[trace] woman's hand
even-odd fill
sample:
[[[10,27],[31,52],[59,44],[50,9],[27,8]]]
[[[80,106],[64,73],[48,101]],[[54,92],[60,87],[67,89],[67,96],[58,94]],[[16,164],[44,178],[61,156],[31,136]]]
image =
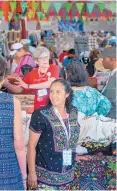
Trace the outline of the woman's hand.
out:
[[[88,161],[88,156],[84,155],[86,156],[82,156],[76,155],[76,161],[79,162],[82,160]]]
[[[21,87],[25,89],[28,89],[28,84],[27,84],[20,78],[16,78],[17,82],[14,83]]]
[[[37,177],[36,172],[31,172],[33,173],[29,173],[28,176],[28,185],[29,189],[34,188],[36,189],[37,187]]]

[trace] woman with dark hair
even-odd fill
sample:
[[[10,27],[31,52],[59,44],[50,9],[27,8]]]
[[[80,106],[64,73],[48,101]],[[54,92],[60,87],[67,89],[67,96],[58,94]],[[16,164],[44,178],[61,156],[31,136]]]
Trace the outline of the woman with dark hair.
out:
[[[93,76],[95,72],[95,66],[94,66],[97,60],[98,61],[99,60],[100,52],[99,50],[95,49],[93,49],[90,53],[89,57],[89,61],[87,66],[86,67],[87,70],[89,74],[89,76]]]
[[[23,138],[23,134],[21,114],[21,108],[19,100],[15,99],[13,95],[0,91],[0,190],[24,190],[25,187],[26,189],[26,156],[24,142]],[[6,76],[7,64],[0,57],[0,90],[4,82],[4,80]]]
[[[50,90],[50,98],[51,104],[43,108],[36,110],[32,115],[30,126],[30,131],[28,149],[28,167],[29,171],[28,178],[28,184],[29,188],[33,189],[54,190],[69,190],[70,187],[73,187],[76,191],[77,189],[74,184],[74,175],[75,165],[76,151],[76,147],[78,140],[80,127],[77,120],[77,110],[72,105],[72,90],[70,84],[66,80],[59,79],[51,83]]]
[[[111,108],[111,104],[109,100],[94,88],[88,86],[88,74],[86,70],[84,65],[82,63],[75,61],[77,62],[73,62],[68,65],[65,70],[65,79],[67,79],[70,83],[72,87],[74,96],[73,97],[73,104],[78,110],[79,111],[83,113],[87,116],[91,116],[92,115],[96,112],[99,114],[97,115],[102,115],[106,116],[110,110]]]

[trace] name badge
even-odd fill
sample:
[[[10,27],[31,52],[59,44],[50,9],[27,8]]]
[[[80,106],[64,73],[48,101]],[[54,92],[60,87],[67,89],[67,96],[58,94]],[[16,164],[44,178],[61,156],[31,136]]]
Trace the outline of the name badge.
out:
[[[41,89],[43,90],[38,90],[38,95],[39,97],[44,96],[48,94],[47,89]]]
[[[72,150],[70,149],[66,150],[65,148],[63,151],[63,166],[73,165],[72,164]]]

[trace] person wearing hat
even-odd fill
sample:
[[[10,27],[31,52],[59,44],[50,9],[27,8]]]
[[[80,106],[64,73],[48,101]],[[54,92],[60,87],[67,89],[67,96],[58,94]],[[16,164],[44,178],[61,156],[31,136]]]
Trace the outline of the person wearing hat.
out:
[[[29,68],[34,68],[36,67],[36,63],[34,61],[32,57],[32,54],[30,53],[29,46],[27,44],[23,45],[22,43],[14,43],[11,48],[9,56],[10,55],[12,57],[14,57],[17,61],[18,59],[17,67],[16,67],[14,72],[16,76],[23,78],[24,76],[23,69],[24,65],[27,65],[31,67]]]
[[[117,74],[116,57],[116,48],[114,47],[108,47],[110,48],[106,48],[102,53],[103,62],[102,60],[102,62],[105,69],[110,69],[110,75],[108,80],[105,86],[102,91],[102,94],[107,97],[110,101],[112,105],[112,107],[110,111],[107,116],[113,119],[116,119],[116,106],[117,102],[116,97],[116,78]]]

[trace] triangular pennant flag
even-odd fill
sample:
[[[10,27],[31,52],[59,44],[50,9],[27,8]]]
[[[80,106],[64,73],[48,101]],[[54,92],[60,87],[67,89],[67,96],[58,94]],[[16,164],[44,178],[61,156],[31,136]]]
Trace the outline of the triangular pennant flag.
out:
[[[37,12],[38,19],[41,20],[42,14],[42,12]]]
[[[116,13],[116,2],[112,2],[108,5],[110,5],[110,10],[113,12],[111,13]]]
[[[57,17],[60,22],[61,18],[60,15],[59,17],[58,15]]]
[[[13,13],[11,12],[9,12],[8,16],[9,20],[11,20],[13,16]]]
[[[2,10],[2,7],[3,3],[4,2],[0,1],[0,10]]]
[[[32,7],[34,10],[35,12],[37,10],[39,6],[39,2],[32,2]]]
[[[65,7],[67,11],[68,12],[69,12],[72,6],[72,3],[67,2],[66,4],[65,2]]]
[[[87,8],[88,6],[89,13],[92,13],[94,7],[94,3],[93,2],[91,3],[87,3]]]
[[[113,16],[112,12],[108,12],[108,16],[110,17],[114,17]]]
[[[43,22],[45,19],[45,14],[42,14],[42,18],[41,18]]]
[[[86,22],[86,17],[84,16],[82,16],[82,21],[85,22]]]
[[[3,11],[0,11],[0,20],[3,16]]]
[[[63,15],[63,11],[61,9],[59,12],[59,16],[62,17]]]
[[[92,12],[92,17],[96,17],[96,12]]]
[[[66,16],[66,20],[69,21],[70,19],[70,17],[68,16]]]
[[[55,13],[51,11],[52,12],[49,12],[50,17],[51,16],[54,16],[55,14]]]
[[[87,12],[85,12],[84,15],[85,17],[89,17],[89,13]]]
[[[28,15],[28,19],[32,19],[33,18],[35,13],[33,11],[29,11],[27,14],[28,14],[27,17]]]
[[[114,20],[116,22],[117,17],[115,15]]]
[[[76,15],[78,17],[80,17],[80,14],[77,10]]]
[[[50,6],[50,2],[42,2],[42,9],[43,9],[45,13],[47,13]]]
[[[23,14],[26,10],[27,8],[27,2],[21,2],[21,6]]]
[[[61,8],[62,2],[55,2],[54,5],[55,8],[57,13],[59,12]]]
[[[76,3],[76,5],[78,12],[82,13],[81,12],[83,8],[84,4],[85,3]]]
[[[103,11],[101,14],[100,12],[100,17],[105,17],[105,13]]]
[[[103,11],[105,7],[105,3],[101,2],[100,3],[99,1],[98,6],[100,10],[100,12],[104,12]]]
[[[12,2],[14,1],[10,2],[10,7],[12,12],[15,12],[13,11],[17,8],[16,7],[17,2]]]

